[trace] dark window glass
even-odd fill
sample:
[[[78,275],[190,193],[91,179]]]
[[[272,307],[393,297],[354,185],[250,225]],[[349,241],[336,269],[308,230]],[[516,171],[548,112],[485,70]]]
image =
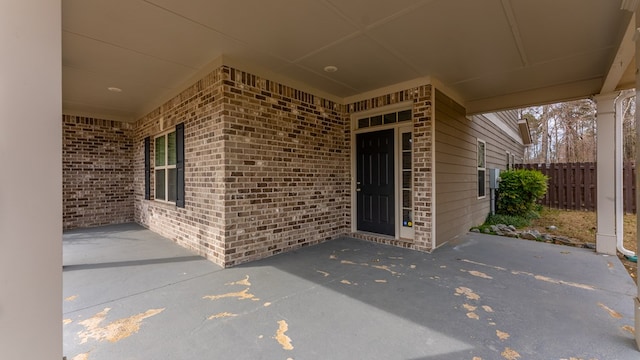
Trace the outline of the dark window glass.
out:
[[[384,124],[388,124],[395,123],[396,121],[396,114],[395,112],[393,113],[385,114],[384,117]]]
[[[406,150],[407,151],[412,149],[412,134],[410,133],[403,133],[402,136],[402,150]]]
[[[402,168],[405,169],[411,169],[411,153],[409,152],[403,152],[402,157]]]
[[[163,169],[161,170],[156,170],[155,173],[155,177],[156,181],[155,186],[155,198],[159,200],[166,200],[165,195],[165,170]]]
[[[411,191],[409,190],[403,190],[403,194],[402,198],[403,203],[402,207],[405,208],[411,208],[412,206]]]
[[[403,183],[402,187],[406,189],[411,189],[412,172],[410,171],[403,171]]]
[[[486,181],[485,170],[478,170],[478,197],[483,197],[486,195],[485,190],[485,185]]]
[[[397,121],[400,122],[407,121],[411,120],[411,110],[403,110],[405,111],[398,112],[398,114]]]

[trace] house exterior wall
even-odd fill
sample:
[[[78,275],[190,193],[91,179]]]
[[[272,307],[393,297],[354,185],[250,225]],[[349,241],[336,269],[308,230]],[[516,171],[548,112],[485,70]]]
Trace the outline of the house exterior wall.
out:
[[[224,115],[222,90],[223,74],[222,69],[217,69],[203,78],[163,105],[136,122],[134,134],[134,173],[135,221],[155,232],[173,240],[180,245],[220,265],[225,265],[225,239],[224,166]],[[155,187],[153,174],[154,142],[156,136],[171,130],[179,123],[184,123],[185,153],[185,208],[179,208],[172,204],[153,200]],[[151,137],[151,200],[145,200],[144,138]]]
[[[224,146],[225,160],[224,177],[225,241],[227,252],[224,265],[229,266],[332,239],[347,233],[349,182],[349,153],[345,140],[346,125],[342,105],[232,68],[224,67]]]
[[[230,266],[331,239],[347,233],[349,173],[349,156],[344,139],[346,126],[341,105],[224,65],[172,100],[137,122],[135,133],[135,215],[136,221],[223,266]],[[144,200],[144,137],[155,137],[179,123],[185,124],[185,208],[153,200]]]
[[[490,194],[488,180],[488,169],[485,181],[486,197],[478,199],[477,156],[477,139],[486,141],[486,168],[506,169],[506,152],[523,156],[524,146],[488,121],[482,121],[482,117],[475,117],[473,121],[468,119],[464,107],[457,103],[442,92],[435,90],[435,173],[437,193],[436,198],[436,247],[468,231],[470,227],[483,223],[490,210]],[[509,126],[518,126],[510,123]]]
[[[62,121],[63,145],[63,229],[70,229],[80,227],[89,227],[109,224],[130,222],[134,220],[133,203],[133,126],[127,123],[67,115],[63,115]]]
[[[351,122],[351,116],[360,112],[374,112],[379,109],[381,114],[386,107],[405,102],[410,102],[412,111],[413,137],[414,227],[415,234],[414,239],[396,239],[386,236],[378,236],[374,234],[352,232],[350,236],[366,240],[424,251],[430,251],[433,247],[433,227],[432,216],[434,209],[433,197],[434,193],[433,154],[433,127],[432,104],[432,85],[422,85],[414,88],[393,92],[357,102],[346,104],[346,116]],[[352,136],[348,136],[350,148]]]

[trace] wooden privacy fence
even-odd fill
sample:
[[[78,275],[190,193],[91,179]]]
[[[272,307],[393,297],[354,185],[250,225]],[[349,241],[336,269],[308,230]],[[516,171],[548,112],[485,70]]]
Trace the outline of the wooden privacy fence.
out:
[[[596,190],[597,184],[596,163],[559,163],[557,164],[520,164],[515,167],[538,170],[549,177],[547,194],[540,202],[543,206],[560,209],[596,211]],[[624,164],[623,173],[623,189],[624,213],[636,213],[636,191],[635,184],[636,174],[635,163],[629,162]],[[613,184],[606,184],[606,186],[613,186]]]

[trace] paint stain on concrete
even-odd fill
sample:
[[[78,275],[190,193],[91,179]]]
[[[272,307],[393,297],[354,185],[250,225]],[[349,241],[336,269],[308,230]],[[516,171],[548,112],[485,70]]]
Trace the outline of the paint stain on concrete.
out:
[[[478,315],[474,312],[468,312],[466,315],[468,318],[478,320],[480,319]]]
[[[281,345],[284,350],[293,350],[294,348],[291,342],[291,338],[285,334],[288,330],[288,325],[286,321],[284,320],[280,320],[279,322],[278,320],[279,327],[274,338]]]
[[[468,263],[482,266],[491,268],[502,271],[507,271],[507,269],[503,267],[496,266],[483,263],[470,260],[466,259],[461,259],[459,260]]]
[[[463,308],[466,310],[471,312],[476,310],[478,308],[475,306],[473,306],[469,304],[464,303],[466,304],[463,304]]]
[[[79,354],[73,357],[71,360],[88,360],[89,358],[89,353],[81,353],[83,354]]]
[[[373,280],[377,283],[387,283],[387,280],[382,279]]]
[[[592,286],[578,283],[555,279],[548,277],[527,272],[515,271],[511,271],[512,274],[517,275],[524,275],[533,277],[537,280],[546,282],[554,284],[563,285],[579,288],[592,291],[595,290]]]
[[[78,295],[74,295],[70,296],[64,299],[64,300],[69,302],[74,301],[78,298]]]
[[[251,284],[249,281],[249,277],[250,276],[246,275],[245,279],[233,282],[227,283],[224,285],[236,285],[251,286]]]
[[[79,323],[85,327],[85,330],[79,332],[78,336],[81,340],[81,344],[85,343],[90,339],[101,341],[107,340],[114,343],[130,336],[139,331],[142,321],[143,320],[161,313],[165,309],[151,309],[133,316],[114,321],[103,327],[99,326],[104,320],[111,309],[107,308],[90,318]]]
[[[489,313],[493,313],[494,311],[491,307],[487,305],[483,305],[482,307],[485,312]]]
[[[494,278],[490,276],[485,273],[473,270],[469,271],[462,269],[460,271],[467,273],[473,276],[485,279],[492,279]]]
[[[322,274],[324,278],[325,277],[327,277],[331,274],[329,273],[324,271],[318,270],[316,270],[316,272]]]
[[[209,320],[217,319],[222,318],[235,317],[239,315],[227,312],[222,312],[217,314],[209,316],[208,319]]]
[[[343,260],[342,259],[341,264],[356,265],[357,265],[356,263],[348,260]]]
[[[73,322],[73,320],[71,319],[63,319],[63,325],[67,325]]]
[[[527,272],[519,271],[510,271],[514,275],[523,275],[530,276],[538,280],[560,285],[564,285],[583,289],[588,290],[595,290],[595,288],[589,285],[578,283],[555,279],[548,277]],[[486,264],[466,259],[460,259],[460,261],[477,265],[491,268],[502,271],[509,271],[505,268]]]
[[[456,291],[455,295],[458,296],[464,295],[468,300],[479,300],[480,298],[481,297],[472,290],[466,287],[458,287],[457,289],[456,287]]]
[[[621,328],[624,331],[628,332],[632,335],[635,336],[635,328],[631,326],[627,325],[626,325]]]
[[[372,265],[372,267],[378,269],[390,272],[393,275],[401,275],[401,274],[389,268],[388,266],[384,265]]]
[[[268,307],[272,305],[272,303],[270,302],[266,302],[262,305],[265,307]]]
[[[496,335],[499,339],[503,341],[508,339],[510,336],[511,335],[507,333],[499,330],[496,330]]]
[[[342,282],[340,283],[347,285],[353,285],[353,283],[348,280],[344,279],[340,281]]]
[[[598,307],[599,306],[603,309],[612,317],[618,319],[622,318],[622,315],[616,311],[608,307],[602,303],[598,303]]]
[[[208,295],[203,297],[203,299],[216,300],[222,299],[225,298],[236,298],[240,300],[250,299],[254,301],[259,301],[260,299],[255,297],[255,295],[248,292],[250,288],[248,288],[244,290],[239,292],[232,292],[224,294],[218,295]]]
[[[512,349],[507,347],[501,354],[505,359],[510,360],[516,360],[520,358],[521,357],[519,353]]]
[[[614,266],[612,262],[607,262],[607,265],[609,269],[613,268],[613,266]]]

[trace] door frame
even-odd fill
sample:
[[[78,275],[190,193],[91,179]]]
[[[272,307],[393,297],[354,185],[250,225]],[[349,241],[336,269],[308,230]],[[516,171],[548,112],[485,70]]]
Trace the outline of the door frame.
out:
[[[351,232],[370,234],[386,238],[391,237],[388,235],[358,231],[357,226],[357,153],[356,135],[358,134],[393,129],[394,131],[394,151],[395,211],[395,234],[392,238],[399,240],[414,241],[414,228],[403,228],[402,223],[402,208],[401,204],[402,198],[402,139],[401,134],[405,132],[409,132],[413,133],[413,121],[382,125],[358,129],[356,121],[360,118],[374,116],[392,112],[397,112],[405,110],[413,110],[413,101],[404,102],[361,112],[351,114],[351,147],[350,151],[351,169]],[[413,197],[412,202],[415,198],[415,191]],[[415,210],[415,202],[413,206]]]

